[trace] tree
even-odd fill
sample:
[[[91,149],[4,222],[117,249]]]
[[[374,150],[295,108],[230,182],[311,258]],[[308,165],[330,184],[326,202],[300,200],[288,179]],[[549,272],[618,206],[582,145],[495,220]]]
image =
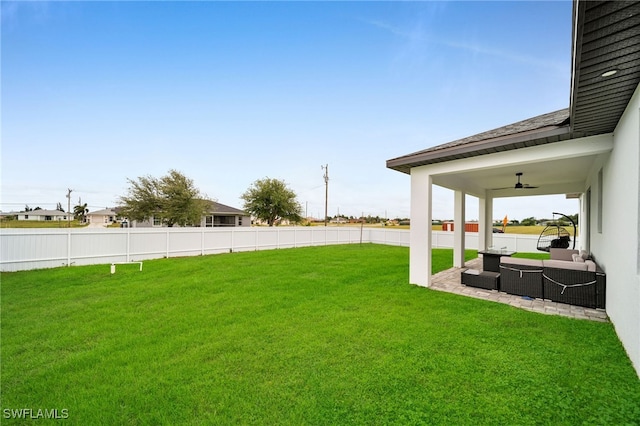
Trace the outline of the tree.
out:
[[[56,208],[57,211],[65,212],[64,208],[63,208],[61,203],[59,202],[58,201]]]
[[[284,182],[276,179],[265,178],[260,180],[255,181],[252,185],[241,197],[245,202],[244,209],[260,220],[267,222],[269,226],[273,226],[283,219],[287,219],[294,223],[298,223],[302,221],[302,208],[296,199],[296,195],[292,190],[288,189]]]
[[[202,218],[207,212],[211,202],[204,197],[194,185],[193,181],[176,170],[170,170],[168,174],[158,179],[151,176],[140,177],[136,180],[128,179],[130,185],[127,195],[120,197],[122,208],[119,214],[131,220],[141,221],[153,218],[159,219],[161,223],[170,227],[174,225],[185,226],[199,225]]]
[[[82,204],[79,203],[78,205],[74,206],[73,213],[74,211],[74,219],[78,220],[79,222],[83,222],[85,221],[85,217],[86,215],[89,211],[86,203]]]

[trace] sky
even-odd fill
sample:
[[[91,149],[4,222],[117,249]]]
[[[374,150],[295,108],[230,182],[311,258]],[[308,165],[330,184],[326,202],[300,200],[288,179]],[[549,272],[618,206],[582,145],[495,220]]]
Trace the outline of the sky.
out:
[[[26,206],[53,209],[60,202],[66,209],[68,189],[72,189],[71,204],[87,203],[91,211],[117,205],[132,181],[141,176],[162,177],[174,168],[190,178],[203,194],[223,204],[243,208],[241,196],[258,178],[282,179],[296,194],[305,214],[320,218],[324,215],[325,196],[324,165],[328,165],[328,213],[351,216],[410,217],[410,177],[385,167],[387,160],[569,106],[572,1],[336,2],[169,2],[161,1],[79,2],[1,2],[1,211],[21,211]],[[549,218],[552,212],[578,213],[578,202],[561,196],[494,199],[494,216],[520,220],[528,217]],[[453,192],[437,187],[434,193],[433,218],[453,219]],[[478,219],[476,198],[469,197],[466,211],[468,220]]]

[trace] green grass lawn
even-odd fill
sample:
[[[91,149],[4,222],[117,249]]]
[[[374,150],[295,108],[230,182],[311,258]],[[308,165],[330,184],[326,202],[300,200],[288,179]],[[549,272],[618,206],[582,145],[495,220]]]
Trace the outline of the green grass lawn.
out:
[[[435,291],[408,284],[408,248],[369,244],[317,247],[146,261],[142,273],[137,266],[119,265],[116,275],[110,275],[108,265],[64,268],[2,274],[1,299],[1,375],[3,424],[11,424],[5,410],[25,408],[67,410],[67,423],[80,425],[147,424],[297,424],[398,424],[640,424],[640,382],[610,324],[536,314],[504,305]],[[452,264],[452,250],[435,250],[433,268],[444,269]]]
[[[72,228],[78,228],[85,227],[88,225],[85,223],[81,223],[76,220],[66,221],[42,221],[20,220],[14,220],[2,219],[0,222],[0,228],[68,228],[70,224]]]
[[[542,260],[546,260],[550,259],[550,254],[545,252],[537,252],[533,253],[529,252],[528,253],[524,252],[526,253],[516,253],[512,255],[512,257],[517,258],[524,258]]]

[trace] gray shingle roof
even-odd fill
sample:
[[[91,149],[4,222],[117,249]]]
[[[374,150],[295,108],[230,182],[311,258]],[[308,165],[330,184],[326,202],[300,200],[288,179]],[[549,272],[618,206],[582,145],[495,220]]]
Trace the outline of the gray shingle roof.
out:
[[[105,209],[94,211],[87,213],[87,215],[99,215],[103,216],[110,215],[117,215],[117,212],[115,208],[107,208]]]
[[[212,201],[210,202],[211,208],[211,212],[218,214],[229,214],[236,215],[249,216],[249,214],[242,210],[222,204],[217,202]]]
[[[554,112],[541,115],[461,139],[436,146],[387,161],[387,167],[404,172],[408,174],[411,167],[492,153],[569,139],[571,130],[569,124],[569,109],[565,108]]]

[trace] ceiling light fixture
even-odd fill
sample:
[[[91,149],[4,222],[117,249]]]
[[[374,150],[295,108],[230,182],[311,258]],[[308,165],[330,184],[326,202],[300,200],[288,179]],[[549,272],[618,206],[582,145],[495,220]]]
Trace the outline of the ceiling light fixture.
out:
[[[607,71],[606,71],[601,74],[601,77],[608,77],[612,76],[618,72],[618,70],[616,69],[612,69]]]

